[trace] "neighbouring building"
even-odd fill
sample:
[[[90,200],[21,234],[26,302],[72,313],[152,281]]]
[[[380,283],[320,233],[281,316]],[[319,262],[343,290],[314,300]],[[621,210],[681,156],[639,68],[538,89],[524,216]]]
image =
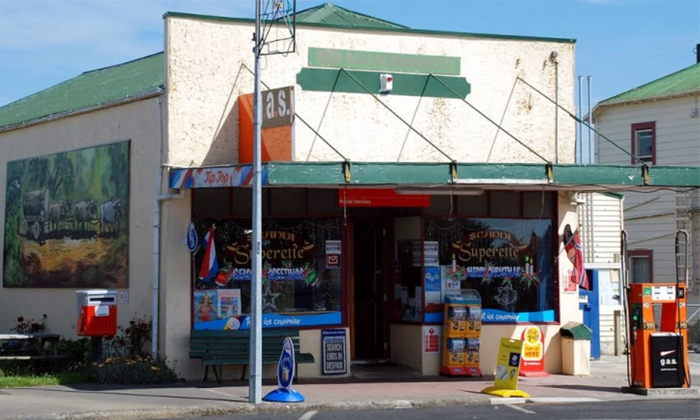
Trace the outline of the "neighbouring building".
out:
[[[609,140],[596,136],[596,162],[603,165],[614,164],[640,164],[637,160],[621,150],[629,152],[651,167],[679,166],[700,167],[700,118],[699,111],[700,89],[700,62],[686,68],[612,97],[597,104],[593,111],[593,120],[597,130]],[[628,245],[630,260],[630,277],[632,282],[676,282],[677,276],[683,279],[684,239],[681,236],[681,256],[677,258],[675,244],[676,232],[681,229],[689,233],[689,304],[700,304],[700,193],[699,189],[677,190],[662,188],[644,193],[628,192],[624,194],[624,221],[628,236]]]
[[[575,125],[548,98],[569,110],[574,108],[574,40],[417,30],[327,4],[297,13],[295,52],[265,57],[262,63],[263,99],[263,327],[300,329],[300,350],[313,354],[317,363],[298,366],[301,378],[323,376],[321,339],[325,328],[347,334],[347,361],[388,359],[428,375],[437,375],[441,361],[442,303],[445,295],[468,287],[481,294],[483,326],[478,350],[482,372],[494,373],[500,337],[520,337],[526,326],[537,325],[544,332],[545,371],[561,372],[560,326],[579,317],[578,288],[571,280],[574,265],[562,242],[579,224],[574,193],[698,187],[698,172],[692,168],[650,169],[650,179],[642,168],[623,163],[601,167],[574,164]],[[249,328],[252,94],[253,89],[252,20],[166,13],[164,52],[89,72],[0,108],[0,214],[3,224],[3,287],[0,291],[0,329],[9,329],[14,316],[37,317],[46,312],[50,330],[72,337],[75,331],[75,289],[104,288],[119,290],[119,320],[124,325],[135,316],[156,317],[156,348],[185,378],[201,378],[202,364],[187,357],[191,330]],[[191,222],[200,246],[192,253],[187,247]],[[225,377],[240,375],[241,366],[224,369]],[[352,364],[340,376],[352,375]]]

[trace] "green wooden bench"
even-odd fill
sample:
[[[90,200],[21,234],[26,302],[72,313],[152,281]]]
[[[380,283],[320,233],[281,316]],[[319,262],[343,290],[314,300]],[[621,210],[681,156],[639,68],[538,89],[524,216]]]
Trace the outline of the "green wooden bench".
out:
[[[201,330],[192,330],[190,337],[190,350],[189,355],[191,359],[200,359],[205,367],[204,382],[208,377],[209,366],[212,366],[217,383],[221,383],[223,365],[243,365],[243,373],[240,380],[244,380],[249,360],[250,330],[233,330],[223,331]],[[264,329],[262,339],[262,364],[278,364],[285,338],[290,337],[294,343],[296,364],[303,363],[314,363],[313,354],[300,352],[299,330],[281,329]],[[297,365],[294,372],[298,372]]]

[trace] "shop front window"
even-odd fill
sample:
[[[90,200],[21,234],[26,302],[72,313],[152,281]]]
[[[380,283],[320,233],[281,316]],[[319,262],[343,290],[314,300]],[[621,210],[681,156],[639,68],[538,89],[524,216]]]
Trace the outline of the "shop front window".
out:
[[[342,225],[339,219],[266,219],[263,223],[262,243],[263,247],[262,294],[263,328],[290,328],[341,324],[341,241]],[[194,259],[194,269],[193,323],[194,329],[222,330],[227,329],[250,329],[251,275],[252,256],[250,220],[209,220],[196,222],[196,229],[203,242]],[[214,225],[214,250],[207,251],[208,242],[203,239]]]
[[[513,219],[477,218],[463,219],[425,218],[424,223],[424,233],[425,253],[429,253],[433,247],[437,247],[437,261],[426,260],[424,269],[425,277],[426,304],[437,308],[447,294],[458,293],[462,289],[476,289],[482,297],[483,323],[552,322],[556,320],[555,308],[557,291],[554,273],[552,220],[548,219]],[[442,318],[438,308],[433,315],[426,305],[425,322],[439,322]]]

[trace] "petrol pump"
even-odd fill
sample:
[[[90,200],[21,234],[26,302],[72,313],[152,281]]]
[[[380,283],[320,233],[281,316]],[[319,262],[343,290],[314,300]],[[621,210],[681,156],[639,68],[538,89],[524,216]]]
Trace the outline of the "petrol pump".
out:
[[[688,259],[688,233],[681,230],[676,233],[675,243],[677,262],[675,283],[630,283],[627,267],[627,234],[623,230],[621,241],[623,257],[623,280],[625,288],[625,305],[628,354],[628,376],[629,386],[634,389],[667,388],[689,388],[691,382],[688,367],[687,305]],[[684,274],[682,282],[678,260],[680,253],[680,237],[685,236],[685,251]],[[660,323],[655,322],[654,312],[660,312]]]

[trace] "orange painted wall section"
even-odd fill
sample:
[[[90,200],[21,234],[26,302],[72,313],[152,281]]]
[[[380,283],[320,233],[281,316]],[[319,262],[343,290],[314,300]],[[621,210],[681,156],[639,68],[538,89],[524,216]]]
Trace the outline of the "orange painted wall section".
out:
[[[272,127],[263,127],[261,131],[261,136],[262,140],[261,145],[261,162],[276,161],[293,161],[293,134],[291,125]],[[249,164],[253,162],[253,94],[239,95],[239,164]]]

